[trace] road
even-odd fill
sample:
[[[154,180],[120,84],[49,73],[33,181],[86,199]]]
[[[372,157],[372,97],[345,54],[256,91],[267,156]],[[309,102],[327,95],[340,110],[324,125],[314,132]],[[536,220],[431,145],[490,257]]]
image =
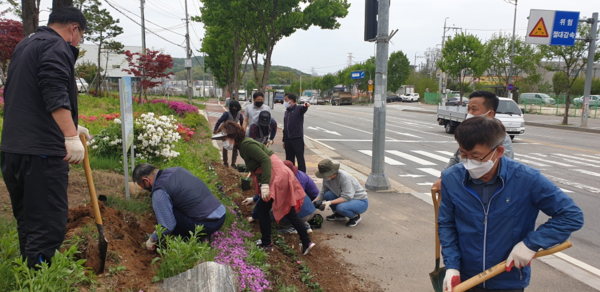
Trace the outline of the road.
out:
[[[525,135],[516,137],[513,142],[515,154],[515,159],[538,169],[574,199],[584,212],[586,223],[582,229],[572,235],[571,240],[575,246],[564,252],[568,260],[582,266],[589,265],[588,269],[597,272],[600,267],[600,226],[599,221],[600,197],[600,151],[596,147],[600,134],[536,127],[527,127]],[[429,196],[431,185],[438,177],[457,147],[452,135],[446,134],[443,127],[438,125],[433,114],[403,111],[414,107],[409,103],[392,103],[387,105],[385,172],[388,177],[408,187],[417,193]],[[305,117],[305,135],[313,142],[334,151],[338,156],[333,158],[342,162],[348,161],[371,168],[372,127],[373,108],[369,106],[320,106],[312,105]],[[278,121],[283,121],[284,107],[276,104],[272,116]],[[542,224],[548,218],[542,213],[537,223]]]

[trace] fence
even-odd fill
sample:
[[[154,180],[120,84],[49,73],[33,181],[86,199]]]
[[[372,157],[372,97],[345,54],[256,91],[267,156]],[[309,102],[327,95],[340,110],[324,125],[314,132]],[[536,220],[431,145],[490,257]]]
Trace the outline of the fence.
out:
[[[426,93],[428,92],[424,93],[424,102],[427,104],[437,105],[442,102],[442,94],[438,93]]]
[[[566,106],[566,95],[549,95],[554,99],[555,103],[551,104],[536,100],[522,100],[523,110],[524,108],[525,113],[548,114],[553,114],[557,116],[561,116],[565,114]],[[577,117],[582,115],[584,109],[582,102],[578,99],[571,98],[571,102],[569,108],[568,115],[571,117]],[[589,111],[588,118],[598,118],[598,113],[599,101],[590,100]]]

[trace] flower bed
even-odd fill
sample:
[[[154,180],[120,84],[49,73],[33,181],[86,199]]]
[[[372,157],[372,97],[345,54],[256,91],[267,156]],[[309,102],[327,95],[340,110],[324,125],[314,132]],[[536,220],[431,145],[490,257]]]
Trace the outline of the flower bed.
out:
[[[198,109],[196,106],[188,104],[183,102],[173,101],[169,101],[162,99],[156,99],[151,101],[151,103],[155,104],[160,103],[166,104],[172,109],[176,111],[178,115],[183,116],[189,113],[193,113],[197,114],[198,113]]]

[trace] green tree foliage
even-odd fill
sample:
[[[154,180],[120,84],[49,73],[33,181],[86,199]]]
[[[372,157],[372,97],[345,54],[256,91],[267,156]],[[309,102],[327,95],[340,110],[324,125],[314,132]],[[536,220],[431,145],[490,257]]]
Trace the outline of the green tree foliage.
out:
[[[256,83],[252,80],[248,80],[248,82],[246,84],[245,89],[248,93],[248,95],[252,94],[252,90],[257,88],[257,87]]]
[[[231,86],[227,91],[235,90],[239,84],[240,67],[238,61],[237,66],[232,53],[235,44],[231,41],[234,36],[230,29],[217,26],[207,26],[206,28],[205,37],[202,43],[202,50],[209,55],[205,57],[206,66],[210,68],[213,75],[219,87]],[[237,48],[238,52],[243,49],[238,46]],[[223,95],[227,95],[225,91]]]
[[[322,77],[321,85],[324,91],[325,90],[330,90],[336,85],[337,85],[335,76],[331,74],[327,74]]]
[[[465,78],[468,74],[474,77],[480,77],[485,71],[487,69],[486,62],[484,55],[484,46],[476,36],[470,34],[462,33],[456,35],[445,42],[445,45],[442,54],[443,58],[438,62],[438,66],[445,72],[447,72],[450,76],[459,80],[460,95],[464,97],[465,87]]]
[[[560,60],[559,64],[546,66],[549,71],[558,71],[562,72],[569,77],[566,82],[565,94],[568,96],[566,97],[565,112],[562,123],[564,125],[568,125],[568,113],[571,101],[570,98],[572,87],[578,76],[587,62],[588,48],[589,43],[581,40],[576,40],[574,46],[541,46],[541,50],[547,60]],[[584,38],[589,36],[591,25],[584,23],[580,23],[578,27],[577,38]],[[600,52],[597,47],[594,59],[597,62],[600,58]],[[554,90],[556,93],[556,88]]]
[[[570,83],[566,73],[562,71],[558,71],[553,75],[552,82],[553,86],[553,90],[556,95],[559,95],[567,92]]]
[[[96,64],[89,62],[85,62],[78,64],[75,69],[77,76],[78,77],[83,79],[89,84],[91,84],[98,71],[98,68]]]
[[[401,51],[397,51],[390,54],[388,62],[388,71],[387,90],[389,91],[396,92],[405,82],[408,78],[410,73],[410,64],[408,59],[406,55]]]
[[[420,72],[416,72],[412,71],[406,81],[407,84],[415,85],[415,92],[418,93],[422,98],[427,91],[428,88],[430,92],[436,92],[438,88],[438,83],[435,78],[431,78],[428,74],[424,74]]]
[[[98,57],[97,68],[101,68],[101,55],[103,48],[105,51],[122,50],[123,45],[117,42],[111,42],[109,47],[103,47],[112,39],[123,33],[123,29],[118,24],[120,19],[114,19],[111,15],[108,10],[101,8],[101,3],[97,0],[93,0],[83,5],[83,13],[87,21],[87,27],[85,38],[98,46]],[[98,69],[96,77],[96,93],[100,94],[101,77],[101,73]]]
[[[493,35],[485,45],[484,54],[490,75],[499,77],[496,85],[500,85],[507,87],[509,83],[511,51],[512,36],[507,33],[499,33]],[[543,55],[535,46],[525,43],[522,37],[516,36],[514,48],[515,52],[513,60],[514,68],[512,76],[513,78],[510,82],[515,82],[519,76],[536,74],[536,68],[540,65]]]

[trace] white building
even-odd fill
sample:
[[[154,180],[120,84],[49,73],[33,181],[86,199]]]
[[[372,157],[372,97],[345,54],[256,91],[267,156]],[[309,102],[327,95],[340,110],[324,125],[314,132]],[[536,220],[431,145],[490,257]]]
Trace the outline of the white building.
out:
[[[102,51],[100,59],[101,63],[100,67],[104,70],[100,73],[104,76],[105,72],[107,77],[116,77],[133,76],[121,70],[124,69],[129,69],[125,54],[120,54]],[[80,64],[89,62],[98,65],[98,46],[94,44],[80,44],[80,50],[84,50],[86,51],[83,57],[79,58],[76,63],[76,66]],[[142,52],[142,46],[125,46],[122,51]]]

